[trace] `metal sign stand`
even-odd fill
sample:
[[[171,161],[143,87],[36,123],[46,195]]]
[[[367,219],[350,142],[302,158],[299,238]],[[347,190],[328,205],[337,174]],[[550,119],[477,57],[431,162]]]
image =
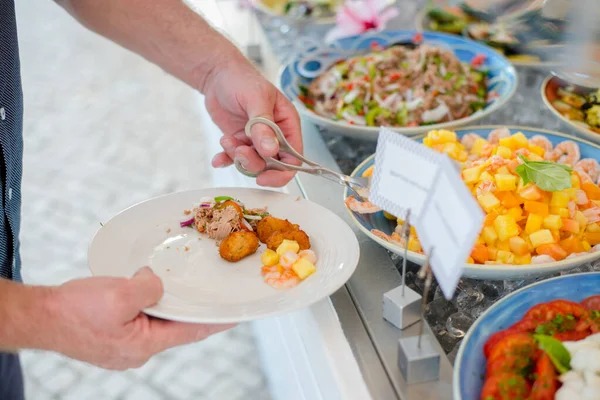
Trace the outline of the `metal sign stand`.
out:
[[[383,294],[383,317],[398,328],[402,330],[412,325],[421,319],[420,307],[419,306],[421,297],[418,293],[411,289],[406,287],[406,275],[408,248],[411,227],[410,222],[410,209],[406,215],[402,228],[402,237],[404,240],[404,255],[402,269],[402,285]]]
[[[419,330],[419,335],[400,339],[398,349],[398,365],[406,382],[410,384],[435,380],[439,379],[440,367],[440,354],[437,350],[434,344],[434,339],[429,335],[423,336],[424,316],[427,303],[427,299],[433,278],[433,274],[430,265],[430,259],[433,249],[431,249],[428,253],[424,264],[419,272],[419,278],[425,280],[424,291],[421,304],[421,314]]]

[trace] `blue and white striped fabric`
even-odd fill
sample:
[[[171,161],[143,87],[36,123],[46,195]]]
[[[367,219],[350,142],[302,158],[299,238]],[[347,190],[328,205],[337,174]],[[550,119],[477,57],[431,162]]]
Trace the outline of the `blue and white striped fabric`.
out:
[[[0,149],[0,255],[0,277],[21,281],[19,247],[20,216],[21,210],[21,188],[23,145],[22,129],[23,113],[23,106],[17,33],[14,4],[13,0],[0,0]]]

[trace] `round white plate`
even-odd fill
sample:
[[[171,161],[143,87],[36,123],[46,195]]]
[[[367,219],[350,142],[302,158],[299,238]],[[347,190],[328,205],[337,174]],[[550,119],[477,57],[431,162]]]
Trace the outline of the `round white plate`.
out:
[[[141,267],[150,266],[163,282],[165,294],[158,304],[145,310],[146,314],[171,320],[204,323],[219,323],[247,321],[286,313],[309,306],[335,292],[350,278],[357,265],[359,257],[359,246],[355,235],[348,225],[334,213],[314,203],[277,192],[265,190],[234,188],[210,188],[170,194],[143,202],[129,208],[116,215],[97,232],[90,245],[88,259],[93,275],[102,276],[130,277]],[[220,258],[216,242],[192,228],[181,228],[179,223],[191,217],[184,215],[184,210],[189,210],[204,197],[213,197],[222,195],[237,198],[249,208],[267,207],[272,215],[298,224],[310,237],[312,249],[317,255],[317,271],[295,287],[287,290],[276,290],[265,283],[261,275],[261,255],[266,248],[263,244],[255,254],[235,263],[230,263]]]

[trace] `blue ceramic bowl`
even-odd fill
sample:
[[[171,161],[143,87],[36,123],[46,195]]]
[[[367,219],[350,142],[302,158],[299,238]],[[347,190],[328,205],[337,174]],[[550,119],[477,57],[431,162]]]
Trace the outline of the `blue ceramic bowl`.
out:
[[[287,97],[295,103],[302,116],[333,133],[364,139],[377,140],[379,128],[373,127],[352,125],[342,121],[335,121],[319,115],[305,107],[298,97],[300,93],[300,85],[309,85],[311,81],[322,73],[337,60],[347,58],[370,49],[371,43],[375,42],[384,47],[399,42],[411,42],[417,31],[382,31],[341,39],[325,47],[307,44],[308,49],[298,54],[284,67],[280,76],[280,88]],[[452,51],[461,61],[470,62],[475,56],[480,54],[485,56],[484,66],[489,69],[489,90],[497,93],[498,97],[492,101],[483,109],[465,118],[433,125],[413,127],[391,128],[397,132],[408,135],[413,135],[426,132],[432,129],[448,128],[467,125],[496,111],[509,100],[516,90],[518,79],[514,68],[507,59],[491,48],[461,37],[441,33],[423,32],[423,42],[428,44],[446,48]]]
[[[520,320],[529,309],[537,304],[557,299],[564,299],[579,302],[590,296],[600,294],[600,272],[577,274],[559,277],[539,282],[516,291],[495,304],[479,317],[469,330],[462,342],[455,362],[453,381],[453,394],[455,400],[472,400],[479,399],[483,384],[482,374],[485,375],[486,361],[483,352],[483,345],[493,333],[506,328]]]
[[[556,262],[525,265],[496,265],[464,264],[463,277],[476,279],[509,280],[524,279],[554,274],[554,273],[576,267],[600,258],[600,251]],[[385,218],[382,212],[371,214],[356,214],[347,209],[353,221],[362,232],[390,251],[403,256],[404,252],[403,248],[383,240],[372,233],[373,228],[379,230],[389,235],[393,232],[397,221],[391,221]],[[548,138],[554,146],[563,141],[570,140],[577,142],[580,148],[582,158],[593,158],[600,161],[600,146],[580,139],[555,132],[532,128],[507,126],[513,134],[520,131],[526,136],[542,135]],[[483,137],[487,137],[490,131],[501,126],[479,126],[475,127],[465,128],[455,130],[459,138],[468,133],[475,133]],[[351,176],[361,176],[370,167],[374,164],[374,155],[368,158],[355,169]],[[409,251],[408,256],[409,261],[422,265],[426,258],[421,254]],[[344,199],[351,194],[347,189],[344,194]],[[421,136],[414,139],[421,141],[425,136]]]

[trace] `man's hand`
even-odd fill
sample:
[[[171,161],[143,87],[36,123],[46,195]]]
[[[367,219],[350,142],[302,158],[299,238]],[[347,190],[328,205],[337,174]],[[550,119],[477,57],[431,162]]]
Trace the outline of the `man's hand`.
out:
[[[274,132],[268,126],[261,124],[254,125],[252,129],[252,141],[247,137],[244,130],[246,124],[250,118],[263,117],[271,120],[280,126],[288,141],[297,151],[302,152],[302,141],[299,115],[293,106],[284,95],[265,79],[245,58],[238,56],[215,68],[216,71],[207,78],[203,91],[206,97],[206,107],[213,120],[224,134],[220,142],[225,151],[216,155],[212,161],[213,167],[225,167],[231,165],[234,159],[238,159],[246,169],[252,172],[258,172],[265,168],[265,162],[258,154],[267,157],[279,157],[283,162],[299,165],[299,161],[285,153],[280,153]],[[257,181],[259,185],[276,187],[285,186],[293,177],[295,172],[287,171],[283,172],[271,170],[258,175]]]
[[[47,347],[73,358],[91,363],[104,368],[122,370],[141,366],[153,355],[169,348],[205,339],[213,334],[230,328],[234,325],[209,325],[181,323],[152,318],[140,312],[141,310],[157,303],[163,295],[162,281],[146,266],[131,279],[121,278],[95,277],[70,281],[55,289],[51,302],[55,329],[52,335],[54,342]]]

